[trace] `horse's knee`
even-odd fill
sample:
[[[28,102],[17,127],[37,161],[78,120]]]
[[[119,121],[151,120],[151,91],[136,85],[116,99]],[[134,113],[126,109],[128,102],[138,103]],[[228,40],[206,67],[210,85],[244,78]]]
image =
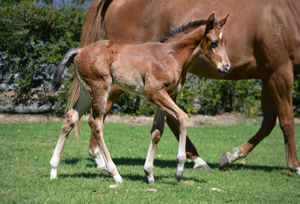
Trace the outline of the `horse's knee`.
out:
[[[92,116],[92,114],[90,114],[88,121],[89,126],[92,127],[92,124],[94,120]]]
[[[78,112],[73,109],[71,109],[66,115],[66,122],[72,126],[73,127],[76,125],[79,120],[79,116]]]
[[[89,120],[89,125],[91,129],[92,133],[95,136],[93,137],[97,137],[101,132],[103,128],[103,123],[102,123],[98,120],[97,119],[93,119],[91,116]]]
[[[280,121],[280,127],[282,131],[285,136],[293,136],[294,134],[294,121],[292,120],[288,120],[290,121]]]
[[[152,141],[156,144],[158,144],[159,140],[160,141],[162,134],[162,132],[160,130],[156,129],[152,131],[151,135]]]
[[[182,113],[184,114],[180,114],[182,115],[178,117],[179,125],[180,123],[181,128],[187,128],[188,124],[188,115],[186,113]]]

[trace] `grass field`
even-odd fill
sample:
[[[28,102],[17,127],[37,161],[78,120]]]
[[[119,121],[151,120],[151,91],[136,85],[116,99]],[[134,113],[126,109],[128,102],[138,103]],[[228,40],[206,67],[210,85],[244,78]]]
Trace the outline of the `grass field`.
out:
[[[246,123],[241,125],[227,126],[210,126],[189,128],[188,133],[197,148],[200,155],[212,167],[212,171],[192,170],[193,163],[187,161],[183,177],[180,183],[176,183],[173,177],[176,167],[176,159],[178,144],[167,127],[157,150],[154,171],[156,183],[149,185],[144,174],[143,167],[150,140],[150,126],[135,126],[109,123],[105,124],[104,133],[107,145],[121,175],[125,182],[116,188],[109,188],[110,185],[115,184],[113,179],[107,172],[95,168],[95,163],[88,156],[89,135],[90,131],[86,121],[82,126],[80,142],[70,136],[66,144],[58,171],[58,180],[49,180],[49,164],[62,123],[58,122],[38,122],[36,123],[0,123],[0,134],[1,156],[0,163],[0,203],[7,203],[300,203],[300,177],[286,169],[284,143],[282,133],[277,125],[269,137],[262,141],[248,157],[222,171],[217,168],[220,157],[224,151],[229,151],[246,141],[257,131],[260,125],[259,123]],[[295,135],[299,159],[300,157],[300,125],[296,124]],[[158,192],[149,191],[154,189]]]

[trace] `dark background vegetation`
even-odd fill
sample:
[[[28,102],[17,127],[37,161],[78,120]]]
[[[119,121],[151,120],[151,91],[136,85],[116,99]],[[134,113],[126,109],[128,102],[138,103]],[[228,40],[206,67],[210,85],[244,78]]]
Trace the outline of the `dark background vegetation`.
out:
[[[83,0],[72,0],[72,6],[66,5],[62,6],[50,0],[42,1],[6,1],[0,0],[0,90],[0,94],[3,96],[10,90],[14,94],[9,96],[9,100],[5,97],[1,97],[0,105],[5,106],[6,103],[12,103],[14,107],[18,105],[30,106],[32,104],[43,105],[47,105],[45,112],[60,115],[64,115],[67,99],[67,94],[72,82],[72,65],[67,73],[65,73],[65,79],[63,86],[58,93],[51,92],[50,81],[57,65],[64,54],[71,48],[79,46],[80,39],[82,28],[87,10],[81,6],[87,2]],[[194,76],[189,74],[188,79],[183,89],[177,98],[178,105],[189,114],[206,114],[213,115],[225,112],[240,112],[249,116],[261,114],[260,107],[260,98],[261,84],[260,80],[227,81],[221,80],[210,80]],[[151,115],[154,111],[154,106],[149,104],[144,97],[128,94],[124,94],[113,107],[113,112],[135,114],[140,114]],[[300,117],[300,81],[298,77],[294,84],[294,111],[296,116]],[[2,108],[1,112],[15,112],[15,109],[8,109]]]

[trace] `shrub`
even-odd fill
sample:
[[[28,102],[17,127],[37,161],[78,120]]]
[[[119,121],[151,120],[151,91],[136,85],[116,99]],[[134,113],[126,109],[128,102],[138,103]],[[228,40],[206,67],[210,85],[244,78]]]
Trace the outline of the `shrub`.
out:
[[[14,104],[24,104],[37,103],[41,105],[48,104],[52,113],[60,115],[64,113],[67,101],[67,93],[70,88],[72,80],[65,80],[64,84],[58,93],[53,94],[49,92],[51,78],[56,67],[63,55],[71,48],[79,46],[81,32],[87,10],[72,7],[66,8],[63,7],[57,10],[50,6],[36,7],[32,1],[18,1],[12,0],[6,1],[0,0],[0,84],[10,85],[14,87],[16,94],[14,98]],[[177,98],[177,104],[189,114],[206,114],[213,115],[225,112],[241,112],[247,115],[252,115],[261,114],[260,105],[260,91],[261,87],[260,80],[227,81],[223,80],[210,80],[197,77],[188,73],[188,80]],[[145,98],[140,96],[124,93],[113,107],[112,111],[134,114],[139,114],[152,115],[154,112],[154,106],[147,102]],[[293,93],[293,105],[295,116],[300,116],[300,78],[295,79]],[[0,94],[4,91],[3,87],[0,87]],[[70,76],[73,71],[71,71],[65,75]]]
[[[255,115],[259,113],[258,111],[260,106],[260,81],[258,80],[229,81],[223,80],[213,80],[202,78],[197,77],[190,74],[186,77],[188,77],[187,82],[180,93],[179,93],[177,102],[181,108],[185,110],[189,114],[205,114],[212,115],[219,114],[223,112],[241,112],[247,115]]]
[[[15,85],[16,96],[14,100],[16,104],[21,103],[26,104],[38,99],[40,104],[49,103],[52,107],[57,100],[57,95],[53,96],[49,95],[49,85],[51,78],[56,66],[62,57],[70,48],[79,46],[81,32],[86,10],[75,8],[63,8],[57,10],[50,6],[40,7],[36,7],[33,2],[27,1],[23,1],[15,6],[4,6],[0,8],[0,41],[2,42],[0,45],[1,54],[0,63],[0,84],[6,84]],[[63,112],[64,106],[57,106],[57,113]],[[59,99],[67,98],[64,96]]]

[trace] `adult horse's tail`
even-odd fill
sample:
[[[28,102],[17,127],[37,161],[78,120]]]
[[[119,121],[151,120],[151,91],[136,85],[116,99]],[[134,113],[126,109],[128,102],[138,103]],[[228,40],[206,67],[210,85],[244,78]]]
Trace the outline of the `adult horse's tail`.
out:
[[[88,11],[84,25],[81,37],[81,42],[79,46],[84,47],[98,40],[105,35],[105,33],[103,23],[106,12],[108,7],[112,1],[113,0],[93,0]]]
[[[89,8],[83,28],[81,39],[80,47],[84,47],[92,43],[97,41],[101,38],[105,36],[104,25],[103,26],[104,17],[106,13],[108,7],[112,1],[113,0],[93,0]],[[79,96],[80,90],[78,82],[75,76],[72,86],[69,93],[69,97],[67,107],[68,110],[73,107],[73,106],[76,102]],[[80,121],[75,127],[74,129],[76,138],[79,138]]]

